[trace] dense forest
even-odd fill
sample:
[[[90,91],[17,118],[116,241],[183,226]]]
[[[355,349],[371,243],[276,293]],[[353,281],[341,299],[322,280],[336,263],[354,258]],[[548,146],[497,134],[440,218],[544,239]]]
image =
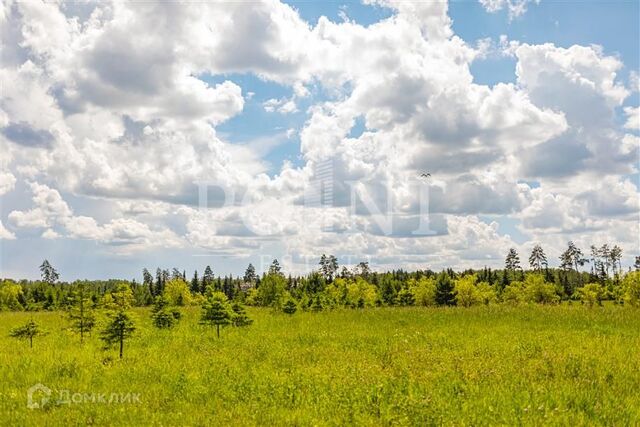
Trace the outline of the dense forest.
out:
[[[133,306],[146,306],[154,304],[159,296],[163,296],[172,305],[203,305],[207,289],[225,294],[227,299],[250,305],[272,307],[278,309],[295,308],[315,310],[342,306],[356,308],[375,306],[411,305],[426,306],[467,306],[480,304],[533,302],[547,304],[563,301],[580,301],[589,305],[600,304],[605,300],[636,305],[640,303],[640,257],[636,257],[634,270],[623,271],[620,262],[623,253],[617,245],[592,246],[588,256],[571,241],[567,249],[561,256],[559,268],[550,268],[543,248],[535,245],[528,259],[528,268],[524,269],[517,251],[512,248],[506,256],[504,268],[455,271],[450,268],[440,272],[430,270],[374,272],[367,262],[362,262],[351,269],[339,266],[336,256],[321,255],[318,269],[305,276],[285,275],[277,259],[273,261],[268,271],[259,276],[251,263],[242,277],[216,276],[211,266],[206,266],[201,276],[196,270],[190,278],[185,271],[156,268],[155,274],[143,268],[141,280],[120,280],[60,282],[57,270],[46,259],[40,267],[41,280],[36,281],[3,279],[0,283],[0,310],[23,310],[30,311],[68,309],[72,306],[77,289],[81,287],[92,307],[97,307],[123,283],[131,289]]]

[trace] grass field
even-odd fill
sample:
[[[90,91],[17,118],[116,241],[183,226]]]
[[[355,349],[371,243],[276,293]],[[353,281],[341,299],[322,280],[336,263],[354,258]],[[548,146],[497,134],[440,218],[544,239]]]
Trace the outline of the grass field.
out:
[[[378,425],[437,424],[466,425],[507,424],[640,425],[640,310],[612,307],[589,309],[578,306],[513,308],[498,306],[462,309],[389,308],[297,314],[291,317],[264,309],[249,310],[256,323],[249,328],[225,328],[218,340],[213,329],[198,325],[199,309],[190,307],[178,327],[169,331],[153,329],[147,309],[136,310],[138,331],[126,344],[122,362],[115,351],[104,351],[95,335],[80,346],[78,337],[63,329],[67,324],[62,313],[37,313],[33,316],[50,334],[36,339],[32,350],[26,342],[7,337],[10,329],[29,320],[29,313],[0,313],[0,421],[7,425],[161,425],[262,424],[333,425],[356,424]],[[50,403],[39,409],[27,409],[27,389],[38,382],[48,386],[57,397],[61,390],[89,395],[139,393],[140,402],[77,402],[69,404]]]

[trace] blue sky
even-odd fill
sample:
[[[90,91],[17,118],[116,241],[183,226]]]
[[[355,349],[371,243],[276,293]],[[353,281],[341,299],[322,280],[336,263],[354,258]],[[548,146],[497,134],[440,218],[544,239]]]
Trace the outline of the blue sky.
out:
[[[6,6],[7,32],[1,79],[12,83],[0,104],[0,275],[35,278],[42,258],[49,258],[65,278],[137,277],[143,266],[200,270],[210,263],[219,274],[241,274],[249,261],[261,268],[274,256],[283,260],[287,271],[302,272],[311,268],[299,259],[334,252],[343,264],[367,259],[380,268],[502,265],[504,252],[512,246],[525,253],[536,241],[546,246],[553,260],[571,238],[583,246],[620,240],[627,265],[639,250],[638,231],[638,105],[640,3],[635,1],[587,2],[525,1],[526,11],[512,12],[521,2],[514,0],[486,1],[432,2],[295,2],[216,5],[204,2],[173,10],[167,5],[109,3],[78,8],[55,4]],[[406,223],[416,216],[417,196],[408,183],[424,169],[437,170],[431,183],[432,210],[446,221],[444,235],[411,239],[403,229],[380,237],[373,216],[349,217],[353,182],[376,200],[388,183]],[[320,212],[302,203],[317,178],[317,166],[332,160],[334,205]],[[196,182],[214,182],[236,196],[235,204],[217,209],[197,210]],[[47,16],[47,38],[24,29]],[[109,9],[105,23],[82,21],[100,8]],[[136,34],[148,27],[148,38],[134,37],[125,16],[136,16]],[[321,220],[350,233],[322,232]],[[79,19],[87,25],[76,32],[73,19]],[[256,236],[255,228],[270,230],[267,236]],[[600,117],[602,122],[580,121],[585,117]]]

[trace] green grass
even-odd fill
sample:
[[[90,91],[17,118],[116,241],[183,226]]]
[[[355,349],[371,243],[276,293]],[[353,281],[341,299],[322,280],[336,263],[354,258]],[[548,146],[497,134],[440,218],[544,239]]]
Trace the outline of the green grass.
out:
[[[225,328],[218,340],[213,329],[198,325],[199,310],[191,307],[175,330],[162,331],[152,328],[148,310],[136,310],[138,332],[125,346],[125,360],[118,360],[116,351],[104,351],[95,335],[81,346],[78,337],[63,329],[67,324],[61,313],[37,313],[33,315],[50,333],[35,340],[33,350],[24,342],[7,337],[10,329],[29,320],[29,313],[0,313],[0,423],[15,425],[172,425],[259,424],[334,425],[355,424],[378,425],[487,425],[491,424],[640,425],[640,310],[617,307],[589,309],[580,306],[516,307],[497,306],[466,309],[385,308],[360,311],[345,310],[317,313],[297,313],[292,317],[262,309],[249,310],[256,323],[246,329]],[[39,382],[53,389],[92,394],[139,393],[141,402],[120,404],[88,403],[65,405],[48,404],[44,409],[26,409],[26,389]]]

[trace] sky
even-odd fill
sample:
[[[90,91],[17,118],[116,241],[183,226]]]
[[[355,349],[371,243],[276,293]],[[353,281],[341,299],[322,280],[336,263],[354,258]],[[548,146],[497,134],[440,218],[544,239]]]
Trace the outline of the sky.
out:
[[[623,265],[629,266],[640,252],[640,57],[640,4],[636,1],[467,0],[453,2],[376,0],[355,1],[151,2],[91,1],[52,2],[8,0],[0,6],[1,59],[0,72],[0,277],[37,279],[39,265],[46,257],[60,272],[62,280],[141,277],[142,268],[177,268],[190,273],[210,265],[216,274],[241,274],[250,262],[261,272],[277,257],[287,273],[304,273],[316,267],[321,254],[335,254],[344,266],[367,260],[375,270],[502,267],[508,248],[517,248],[524,265],[533,246],[540,243],[553,267],[570,240],[588,254],[590,245],[617,244],[623,249]]]

